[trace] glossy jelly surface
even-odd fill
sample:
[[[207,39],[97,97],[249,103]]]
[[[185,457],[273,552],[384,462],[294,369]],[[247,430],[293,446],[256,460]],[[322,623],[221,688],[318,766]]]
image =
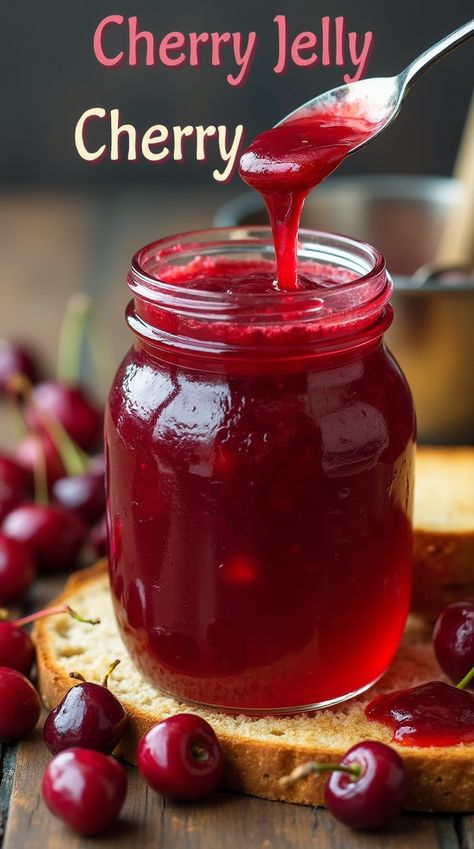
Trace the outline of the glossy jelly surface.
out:
[[[279,286],[285,290],[298,289],[300,284],[297,271],[297,234],[304,201],[310,191],[337,168],[347,155],[374,132],[376,126],[361,115],[340,114],[340,110],[334,109],[329,112],[319,111],[284,123],[258,135],[241,157],[239,168],[240,175],[245,182],[262,195],[268,211],[274,239],[277,262],[277,278]]]
[[[410,689],[387,694],[377,698],[368,704],[365,711],[367,717],[385,724],[393,730],[393,740],[403,745],[424,747],[429,746],[447,746],[463,743],[472,743],[474,739],[474,695],[470,692],[440,681],[434,681]]]

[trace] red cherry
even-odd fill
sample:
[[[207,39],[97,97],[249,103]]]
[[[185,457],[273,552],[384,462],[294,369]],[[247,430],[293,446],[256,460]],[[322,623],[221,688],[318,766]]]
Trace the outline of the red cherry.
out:
[[[6,454],[0,454],[0,523],[4,519],[7,514],[21,501],[31,496],[33,491],[33,478],[30,472]]]
[[[409,786],[409,780],[404,764],[398,753],[385,744],[374,741],[364,741],[353,746],[342,759],[339,766],[346,767],[359,767],[360,775],[353,775],[340,771],[333,771],[326,786],[325,795],[325,804],[334,816],[343,823],[354,828],[374,829],[387,825],[400,813],[407,798]]]
[[[50,752],[54,754],[67,748],[79,746],[107,753],[113,751],[124,734],[128,718],[119,700],[104,686],[86,681],[72,687],[55,709],[50,712],[44,724],[43,733],[44,740]]]
[[[0,742],[10,742],[20,739],[31,731],[39,719],[41,708],[40,699],[36,690],[29,680],[21,673],[14,669],[6,667],[0,667]]]
[[[105,509],[105,484],[103,476],[97,473],[92,474],[88,472],[81,475],[62,478],[55,482],[52,488],[52,494],[56,502],[79,515],[87,522],[93,523],[102,515]]]
[[[36,572],[32,551],[25,542],[11,538],[0,532],[0,604],[4,605],[21,601],[26,592],[32,584]]]
[[[30,351],[24,347],[18,344],[8,340],[0,339],[0,392],[9,392],[8,385],[10,379],[16,375],[21,374],[28,378],[30,383],[36,383],[38,379],[38,369],[34,357]]]
[[[27,632],[13,622],[3,620],[0,624],[0,666],[11,668],[20,672],[27,677],[31,670],[35,657],[35,650],[33,642],[31,638]]]
[[[87,535],[87,528],[81,519],[76,515],[58,505],[43,506],[32,503],[23,503],[10,512],[3,522],[2,529],[8,536],[18,539],[30,545],[40,570],[44,572],[60,571],[72,566],[84,543]]]
[[[108,539],[107,520],[105,514],[93,527],[89,536],[89,543],[97,557],[105,557],[107,554]]]
[[[21,499],[26,498],[32,494],[33,490],[33,478],[30,472],[11,457],[5,454],[0,454],[0,484],[9,489]]]
[[[177,800],[187,800],[199,798],[213,791],[220,781],[223,770],[223,756],[219,742],[211,726],[202,718],[193,714],[182,713],[169,717],[151,728],[140,741],[137,752],[138,766],[147,783],[156,791]]]
[[[60,455],[51,437],[45,432],[30,434],[21,442],[16,451],[16,455],[20,463],[33,475],[36,468],[41,468],[41,464],[45,462],[48,484],[51,485],[55,481],[64,475],[65,471]]]
[[[42,783],[42,797],[52,813],[81,835],[90,836],[101,833],[114,823],[118,817],[126,796],[127,786],[127,777],[124,769],[114,758],[99,752],[82,748],[71,748],[57,754],[46,767]]]
[[[462,679],[474,665],[474,599],[468,599],[464,601],[458,601],[448,606],[439,616],[433,632],[434,648],[437,659],[442,670],[456,683]],[[474,689],[474,680],[466,686],[470,689]]]
[[[13,494],[8,488],[4,488],[0,481],[0,524],[6,516],[19,504],[22,499]]]
[[[92,449],[99,440],[102,430],[102,415],[86,394],[83,388],[52,381],[38,384],[31,393],[30,398],[25,410],[26,419],[32,429],[42,431],[45,426],[45,415],[60,422],[71,438],[84,450]]]

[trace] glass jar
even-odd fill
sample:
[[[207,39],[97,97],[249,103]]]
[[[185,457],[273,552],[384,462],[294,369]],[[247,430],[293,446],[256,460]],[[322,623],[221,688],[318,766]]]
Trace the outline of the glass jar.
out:
[[[167,238],[141,249],[134,258],[127,282],[134,296],[126,315],[136,341],[118,371],[109,396],[106,424],[109,547],[112,596],[120,631],[133,660],[151,683],[179,699],[235,712],[292,712],[330,705],[365,690],[384,673],[395,653],[403,631],[410,600],[412,475],[415,428],[413,405],[407,383],[382,340],[391,319],[391,282],[380,254],[369,246],[344,237],[302,230],[299,239],[299,271],[314,284],[291,293],[262,288],[260,276],[272,281],[275,253],[269,228],[214,229]]]

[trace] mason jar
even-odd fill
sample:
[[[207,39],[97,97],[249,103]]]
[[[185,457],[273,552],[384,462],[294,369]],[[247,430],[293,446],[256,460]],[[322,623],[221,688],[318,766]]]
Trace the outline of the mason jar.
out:
[[[382,338],[392,319],[390,279],[383,258],[374,248],[345,237],[304,230],[299,233],[298,266],[304,286],[286,293],[275,285],[275,256],[269,227],[197,231],[167,238],[145,247],[134,256],[128,279],[132,297],[126,317],[135,340],[118,371],[109,395],[106,417],[107,501],[111,589],[119,629],[133,661],[152,684],[180,700],[234,712],[269,713],[311,710],[337,703],[367,689],[385,672],[400,642],[411,593],[412,486],[415,421],[410,389]]]

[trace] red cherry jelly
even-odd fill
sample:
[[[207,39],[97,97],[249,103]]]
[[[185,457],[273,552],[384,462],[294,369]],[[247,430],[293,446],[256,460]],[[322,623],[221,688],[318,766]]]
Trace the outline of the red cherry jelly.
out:
[[[434,681],[409,689],[383,695],[370,702],[365,709],[366,716],[370,719],[379,721],[393,729],[393,740],[401,745],[416,746],[446,746],[474,742],[474,694],[470,692],[440,681]]]
[[[378,126],[361,113],[361,106],[353,104],[353,115],[341,114],[333,107],[332,111],[317,111],[286,122],[259,135],[241,157],[239,168],[240,175],[245,182],[261,194],[265,202],[271,222],[277,258],[277,278],[280,288],[290,290],[299,287],[296,243],[302,208],[307,194],[334,170],[352,150],[368,138]]]
[[[396,364],[383,345],[382,336],[392,317],[388,302],[391,289],[382,258],[373,249],[346,238],[302,231],[299,240],[299,290],[285,293],[275,286],[275,255],[268,227],[186,234],[146,247],[135,257],[129,279],[134,299],[127,312],[136,343],[119,368],[109,397],[106,419],[108,513],[111,587],[120,630],[135,663],[154,684],[184,700],[249,712],[295,710],[337,701],[367,687],[386,670],[399,644],[409,604],[411,583],[411,499],[414,417],[410,392]]]

